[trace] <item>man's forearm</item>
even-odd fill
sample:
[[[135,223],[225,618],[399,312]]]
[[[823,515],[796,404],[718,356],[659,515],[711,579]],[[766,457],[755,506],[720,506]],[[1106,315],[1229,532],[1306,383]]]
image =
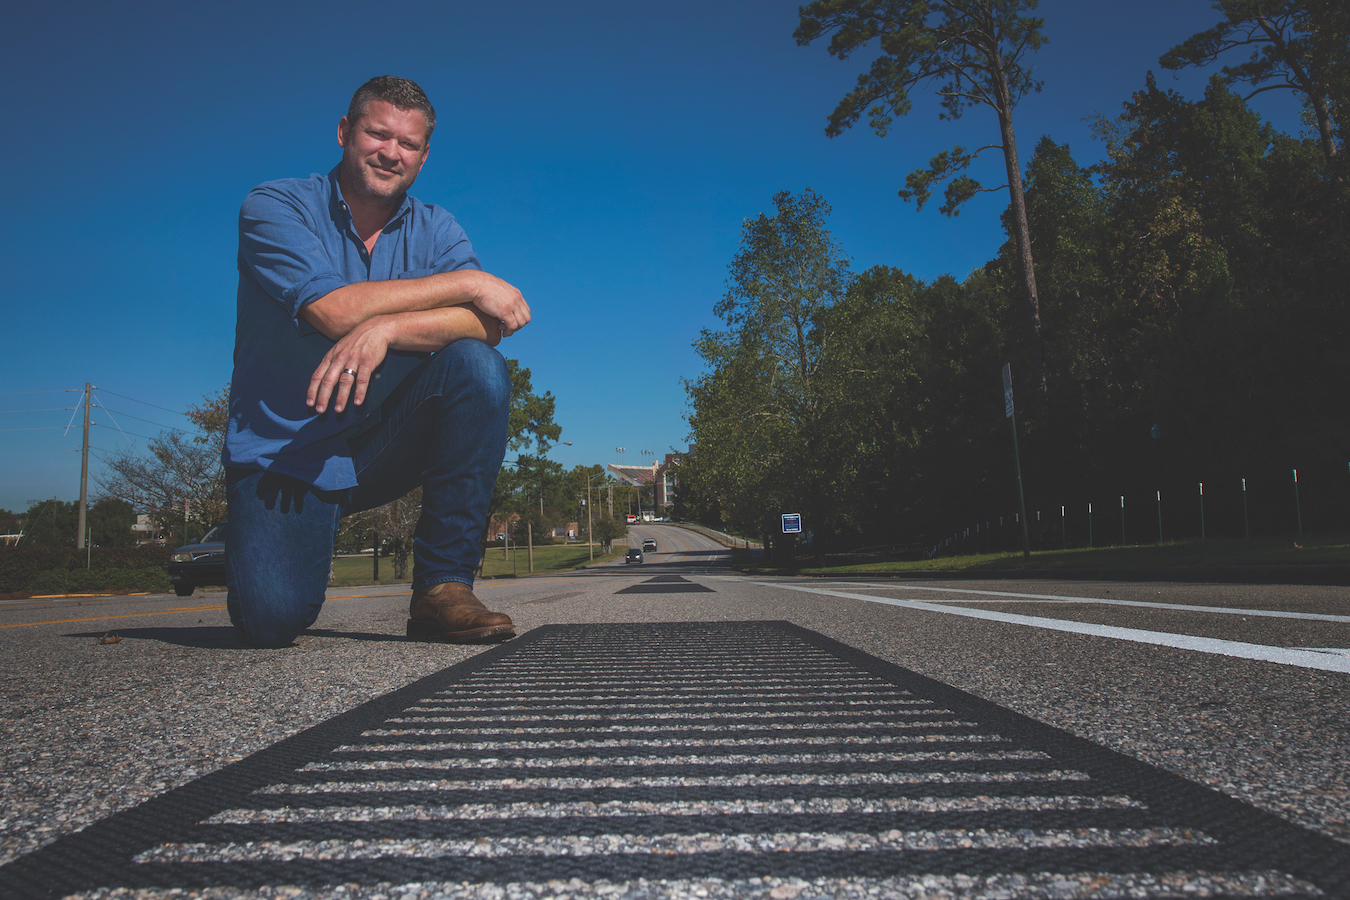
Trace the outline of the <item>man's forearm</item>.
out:
[[[418,312],[473,302],[475,277],[484,274],[476,270],[460,270],[455,272],[434,274],[420,278],[359,282],[343,286],[301,308],[300,316],[328,338],[337,340],[368,319],[378,316],[400,313]]]
[[[483,314],[469,303],[443,308],[387,314],[380,321],[388,327],[388,349],[419,352],[435,352],[460,339],[477,339],[495,347],[500,341],[501,335],[499,323]]]
[[[362,323],[376,316],[428,312],[472,304],[482,313],[505,324],[501,330],[508,334],[529,322],[529,311],[520,292],[506,282],[488,273],[470,268],[418,278],[353,283],[337,289],[303,307],[298,315],[331,340],[338,340]]]

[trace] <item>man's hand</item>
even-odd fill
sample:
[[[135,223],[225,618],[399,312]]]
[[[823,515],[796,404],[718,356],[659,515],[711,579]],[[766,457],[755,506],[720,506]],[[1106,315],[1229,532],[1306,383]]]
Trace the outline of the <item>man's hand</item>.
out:
[[[501,326],[498,320],[467,302],[456,306],[373,316],[358,324],[334,344],[313,373],[307,394],[307,404],[322,414],[331,404],[335,412],[342,412],[349,402],[358,407],[364,402],[371,377],[391,350],[431,353],[437,352],[457,340],[474,339],[495,347],[501,339]]]
[[[501,332],[503,336],[509,336],[529,323],[531,317],[529,307],[520,291],[507,282],[484,271],[478,281],[472,302],[474,306],[501,324]]]
[[[389,348],[392,322],[390,316],[377,316],[360,323],[330,349],[314,372],[307,393],[307,404],[320,414],[326,411],[331,400],[335,413],[343,412],[349,399],[357,407],[364,402],[371,376],[376,368],[383,362]]]

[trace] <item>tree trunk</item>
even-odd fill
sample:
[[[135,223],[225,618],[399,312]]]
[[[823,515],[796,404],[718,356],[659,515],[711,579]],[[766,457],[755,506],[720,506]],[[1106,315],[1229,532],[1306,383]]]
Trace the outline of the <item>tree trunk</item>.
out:
[[[1046,373],[1042,347],[1039,303],[1024,192],[1011,114],[1011,96],[1000,58],[995,60],[994,70],[998,103],[999,124],[1011,203],[1013,234],[1023,281],[1023,305],[1025,320],[1028,356],[1036,389],[1042,398],[1047,392]]]
[[[1295,76],[1295,80],[1307,97],[1313,109],[1317,124],[1321,148],[1329,164],[1337,154],[1325,93],[1317,90],[1307,72],[1292,54],[1280,31],[1264,16],[1258,16],[1257,21],[1276,48],[1282,59]]]

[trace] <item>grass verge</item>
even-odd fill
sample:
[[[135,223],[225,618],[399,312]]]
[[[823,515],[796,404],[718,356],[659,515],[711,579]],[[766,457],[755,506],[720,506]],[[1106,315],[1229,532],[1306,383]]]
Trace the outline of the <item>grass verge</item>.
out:
[[[854,560],[818,567],[810,557],[801,557],[797,566],[771,564],[738,550],[734,567],[744,572],[755,574],[915,574],[927,572],[957,572],[988,569],[1007,570],[1040,569],[1169,567],[1173,566],[1318,565],[1350,563],[1350,535],[1329,535],[1298,538],[1292,536],[1248,539],[1199,539],[1135,545],[1038,551],[1025,560],[1020,553],[977,554],[928,560],[861,562]]]
[[[411,578],[395,579],[393,558],[381,557],[379,581],[373,577],[373,562],[371,557],[341,557],[333,559],[333,585],[342,586],[409,583]],[[534,574],[570,570],[591,565],[587,545],[540,545],[534,548]],[[513,546],[508,557],[501,547],[489,549],[484,563],[483,578],[494,578],[530,575],[529,553],[527,549]],[[623,550],[605,555],[600,553],[597,546],[595,564],[621,557]]]

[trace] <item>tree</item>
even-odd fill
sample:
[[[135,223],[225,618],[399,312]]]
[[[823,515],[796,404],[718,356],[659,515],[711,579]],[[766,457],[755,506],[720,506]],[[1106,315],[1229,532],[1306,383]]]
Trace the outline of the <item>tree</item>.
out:
[[[128,502],[115,498],[102,498],[88,508],[87,523],[93,545],[99,547],[110,547],[129,546],[136,543],[135,533],[131,529],[136,519],[135,511]]]
[[[614,540],[627,535],[628,527],[626,523],[597,509],[593,523],[593,539],[600,542],[602,554],[612,552]]]
[[[5,509],[0,509],[0,534],[11,535],[18,534],[22,528],[22,524],[24,520],[22,514]]]
[[[918,365],[922,357],[924,314],[919,305],[920,282],[898,269],[877,265],[854,278],[844,298],[830,309],[828,316],[834,338],[824,354],[823,367],[830,396],[823,433],[826,457],[834,461],[830,489],[838,498],[847,498],[833,517],[833,529],[837,535],[893,537],[912,506],[916,475],[912,457],[917,444],[918,426],[926,407]]]
[[[495,484],[487,515],[488,522],[500,512],[520,512],[526,502],[526,496],[531,490],[543,492],[551,481],[556,481],[562,467],[544,457],[561,435],[561,427],[552,421],[556,399],[546,390],[541,396],[533,392],[530,369],[520,367],[518,360],[507,360],[511,383],[511,395],[508,425],[508,452],[516,451],[515,457],[506,460]],[[532,444],[533,453],[525,452]],[[536,503],[541,493],[534,493]]]
[[[195,436],[178,430],[163,432],[148,444],[149,457],[126,450],[108,460],[108,472],[97,479],[105,496],[123,500],[155,517],[167,533],[182,526],[186,542],[189,521],[206,527],[226,518],[226,494],[222,453],[229,412],[229,388],[227,384],[219,393],[204,396],[202,404],[188,407],[186,415],[200,431]]]
[[[419,486],[401,498],[379,507],[358,514],[359,520],[378,533],[382,538],[390,541],[394,567],[394,578],[399,581],[408,577],[408,560],[417,523],[421,513],[422,488]],[[377,546],[375,552],[380,552]]]
[[[822,364],[834,338],[827,311],[844,297],[850,281],[847,259],[823,226],[830,206],[809,188],[797,197],[786,191],[774,194],[775,214],[744,221],[740,249],[731,263],[728,292],[714,310],[728,325],[726,332],[704,332],[694,345],[711,371],[686,385],[693,408],[689,421],[698,450],[696,465],[703,483],[724,498],[738,526],[754,531],[765,527],[765,520],[788,505],[800,506],[809,527],[824,538],[828,517],[839,505],[827,502],[828,484],[834,469],[826,451],[825,424],[833,394]]]
[[[74,546],[77,527],[78,503],[60,501],[53,498],[33,504],[23,517],[24,537],[19,541],[19,545]]]
[[[1045,44],[1041,19],[1021,14],[1036,8],[1038,0],[818,0],[801,9],[799,26],[794,36],[801,46],[833,31],[828,51],[841,60],[878,38],[881,54],[829,117],[826,134],[833,138],[854,125],[866,111],[872,129],[884,138],[894,118],[911,111],[910,90],[919,85],[934,84],[943,109],[940,119],[957,119],[970,107],[987,106],[997,114],[1000,142],[971,151],[960,145],[933,157],[928,167],[910,172],[899,195],[921,209],[930,198],[933,184],[948,180],[941,212],[954,217],[962,204],[982,192],[1008,189],[1011,203],[1011,229],[1018,252],[1028,355],[1040,394],[1046,391],[1038,292],[1012,114],[1021,97],[1042,87],[1022,60]],[[990,189],[965,173],[981,152],[992,149],[1002,151],[1007,182]]]
[[[1244,81],[1255,88],[1244,100],[1264,91],[1286,89],[1299,93],[1314,119],[1322,151],[1329,164],[1338,153],[1332,104],[1337,97],[1343,102],[1347,65],[1350,61],[1346,45],[1350,18],[1343,0],[1214,0],[1212,7],[1224,15],[1223,21],[1175,46],[1160,58],[1160,65],[1169,70],[1179,70],[1189,66],[1208,66],[1230,51],[1252,48],[1247,61],[1220,69],[1225,85]]]

